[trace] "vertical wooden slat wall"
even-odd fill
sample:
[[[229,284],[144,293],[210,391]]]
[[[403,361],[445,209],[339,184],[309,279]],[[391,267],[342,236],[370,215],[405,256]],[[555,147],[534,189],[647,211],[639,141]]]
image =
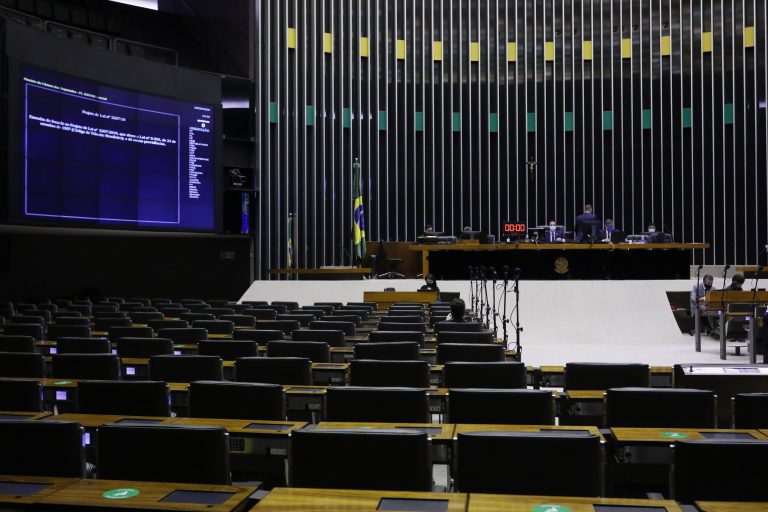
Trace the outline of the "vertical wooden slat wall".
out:
[[[712,249],[695,254],[695,264],[755,263],[768,236],[768,74],[766,2],[751,0],[266,0],[259,7],[257,70],[260,202],[258,215],[261,271],[287,265],[289,237],[296,266],[351,265],[352,165],[356,157],[362,165],[367,240],[414,240],[427,224],[450,235],[466,227],[498,235],[502,221],[519,220],[538,226],[553,218],[571,228],[584,203],[593,203],[600,218],[611,218],[627,232],[641,232],[651,220],[681,241],[709,242]],[[293,234],[288,233],[288,213],[295,215]],[[534,171],[526,164],[530,157],[537,161]]]

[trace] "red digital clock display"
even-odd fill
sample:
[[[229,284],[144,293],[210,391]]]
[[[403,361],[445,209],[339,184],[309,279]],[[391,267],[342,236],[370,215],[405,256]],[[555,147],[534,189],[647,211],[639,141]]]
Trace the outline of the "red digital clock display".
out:
[[[520,222],[505,222],[502,226],[502,233],[506,235],[510,235],[523,234],[527,233],[527,227],[526,223]]]

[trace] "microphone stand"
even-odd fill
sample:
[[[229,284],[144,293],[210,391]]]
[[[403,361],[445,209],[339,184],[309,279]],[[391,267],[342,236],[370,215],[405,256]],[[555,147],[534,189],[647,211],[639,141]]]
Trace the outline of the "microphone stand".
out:
[[[508,289],[507,291],[508,283],[508,267],[505,265],[503,268],[503,275],[502,275],[504,287],[503,302],[502,318],[503,340],[503,345],[505,349],[508,349],[508,339],[507,325],[508,321],[507,316],[507,299]]]
[[[724,313],[725,313],[725,303],[726,283],[726,278],[727,272],[730,267],[730,264],[724,266],[723,275],[723,284],[721,296],[721,306],[720,310]]]
[[[521,333],[524,328],[520,326],[519,305],[520,298],[519,283],[519,278],[520,272],[515,268],[514,277],[515,309],[516,313],[515,331],[516,335],[516,356],[518,361],[522,361]]]
[[[470,281],[470,298],[469,302],[470,304],[470,308],[474,310],[476,306],[476,298],[474,286],[475,272],[474,268],[471,266],[469,267]]]
[[[488,298],[487,285],[487,277],[484,273],[483,277],[483,281],[482,286],[484,295],[485,315],[485,320],[484,325],[486,329],[489,328],[490,322],[490,306]]]
[[[497,321],[496,298],[496,290],[497,274],[494,268],[492,266],[490,270],[492,282],[492,300],[491,304],[492,306],[493,326],[494,340],[497,335]]]

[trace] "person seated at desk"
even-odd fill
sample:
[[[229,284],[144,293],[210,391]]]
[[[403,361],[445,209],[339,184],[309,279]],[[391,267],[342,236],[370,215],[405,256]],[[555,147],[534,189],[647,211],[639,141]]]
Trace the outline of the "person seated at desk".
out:
[[[546,243],[560,243],[565,242],[565,237],[563,231],[557,228],[557,224],[554,219],[550,219],[548,227],[543,233],[543,239],[539,241]]]
[[[672,235],[665,233],[662,231],[657,231],[655,224],[652,221],[648,226],[647,230],[643,234],[648,237],[648,243],[672,243]]]
[[[425,284],[420,287],[418,291],[434,291],[439,293],[439,288],[437,285],[433,274],[429,273],[425,278]]]
[[[692,317],[698,312],[704,313],[707,308],[704,302],[706,298],[706,292],[717,290],[714,286],[714,278],[711,274],[706,274],[698,285],[694,285],[690,294],[690,314]],[[717,323],[717,319],[712,316],[702,316],[702,322],[705,332],[710,333],[715,330]]]
[[[598,240],[605,242],[612,242],[611,238],[614,231],[617,231],[614,226],[613,220],[609,218],[605,220],[603,229],[599,231],[598,236]]]
[[[725,291],[743,291],[743,285],[745,281],[745,278],[743,274],[734,274],[731,282],[729,286],[725,288]]]
[[[464,322],[465,320],[466,307],[464,302],[461,298],[456,298],[451,301],[450,308],[450,314],[446,317],[446,321],[457,322]]]

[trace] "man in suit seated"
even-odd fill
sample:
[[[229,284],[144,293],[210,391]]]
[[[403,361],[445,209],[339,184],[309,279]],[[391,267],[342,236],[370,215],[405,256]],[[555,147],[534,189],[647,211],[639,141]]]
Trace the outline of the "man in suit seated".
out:
[[[614,226],[612,219],[609,218],[605,220],[603,229],[599,231],[598,235],[598,239],[603,242],[611,242],[611,237],[614,231],[617,231]]]
[[[547,243],[560,243],[565,242],[565,236],[562,230],[558,229],[556,221],[554,219],[550,219],[547,229],[543,233],[543,239],[540,240],[540,242]]]
[[[648,243],[672,243],[672,235],[665,233],[662,231],[657,231],[655,224],[652,221],[648,226],[647,231],[642,234],[649,236],[648,237]]]

